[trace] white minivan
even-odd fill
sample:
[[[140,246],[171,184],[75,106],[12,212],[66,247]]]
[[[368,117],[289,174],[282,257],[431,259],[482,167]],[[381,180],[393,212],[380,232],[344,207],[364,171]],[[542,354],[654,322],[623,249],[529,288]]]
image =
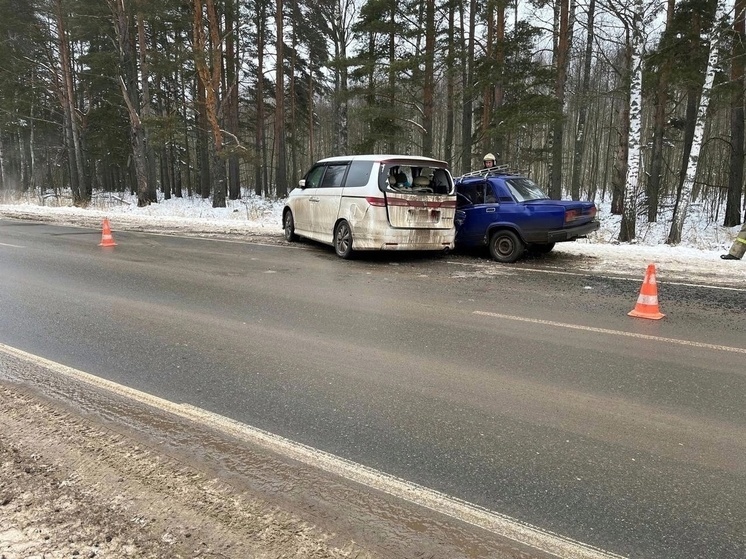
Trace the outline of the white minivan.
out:
[[[290,193],[283,211],[283,227],[286,240],[293,241],[303,237],[332,245],[340,258],[351,258],[353,251],[376,250],[429,250],[446,251],[453,247],[455,235],[454,221],[456,206],[456,198],[453,179],[445,162],[429,158],[403,155],[358,155],[326,158],[317,162]]]

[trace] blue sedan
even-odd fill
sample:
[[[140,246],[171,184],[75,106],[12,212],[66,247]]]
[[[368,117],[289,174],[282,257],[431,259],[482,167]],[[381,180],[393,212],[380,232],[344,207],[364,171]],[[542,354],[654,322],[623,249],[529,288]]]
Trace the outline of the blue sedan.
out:
[[[515,262],[527,251],[541,254],[550,252],[557,242],[573,241],[597,230],[600,224],[596,219],[597,207],[592,201],[551,200],[531,179],[499,169],[470,173],[459,178],[456,183],[457,199],[456,226],[457,232],[455,242],[457,248],[474,248],[487,246],[493,259],[505,263]]]

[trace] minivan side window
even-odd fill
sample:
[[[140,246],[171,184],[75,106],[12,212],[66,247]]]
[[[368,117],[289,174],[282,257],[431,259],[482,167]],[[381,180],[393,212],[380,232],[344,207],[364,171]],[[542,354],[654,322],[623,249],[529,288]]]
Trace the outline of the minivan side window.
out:
[[[346,181],[345,182],[345,187],[361,187],[367,185],[373,168],[373,161],[353,161],[350,166]]]
[[[345,173],[347,169],[347,162],[342,164],[328,164],[327,168],[321,183],[321,187],[341,187]]]
[[[320,164],[319,166],[312,168],[307,175],[305,181],[305,188],[315,188],[319,186],[322,177],[324,172],[325,166]]]

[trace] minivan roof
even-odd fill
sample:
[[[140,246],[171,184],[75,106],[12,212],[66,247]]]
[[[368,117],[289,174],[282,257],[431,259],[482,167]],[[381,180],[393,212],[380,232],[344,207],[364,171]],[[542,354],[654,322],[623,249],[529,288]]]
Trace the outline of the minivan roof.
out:
[[[400,154],[366,154],[362,155],[340,156],[329,157],[319,160],[318,163],[327,162],[351,161],[355,160],[360,161],[373,161],[377,162],[396,161],[406,160],[427,163],[434,163],[441,166],[448,167],[447,162],[426,157]]]

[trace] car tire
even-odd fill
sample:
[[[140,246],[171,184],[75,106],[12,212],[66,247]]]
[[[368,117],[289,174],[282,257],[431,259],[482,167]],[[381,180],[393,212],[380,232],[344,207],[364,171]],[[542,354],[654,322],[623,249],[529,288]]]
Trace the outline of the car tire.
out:
[[[349,223],[343,220],[338,223],[334,230],[333,241],[335,251],[338,256],[343,259],[348,259],[352,258],[353,252],[353,238]]]
[[[298,240],[298,236],[295,234],[294,225],[294,219],[291,211],[289,210],[285,212],[283,220],[284,236],[287,242],[294,242]]]
[[[491,235],[489,243],[490,254],[494,260],[503,263],[513,263],[522,255],[525,249],[525,245],[521,240],[513,231],[507,230],[498,230]]]
[[[529,251],[534,254],[547,254],[553,250],[555,243],[543,243],[539,244],[533,244],[528,247]]]

